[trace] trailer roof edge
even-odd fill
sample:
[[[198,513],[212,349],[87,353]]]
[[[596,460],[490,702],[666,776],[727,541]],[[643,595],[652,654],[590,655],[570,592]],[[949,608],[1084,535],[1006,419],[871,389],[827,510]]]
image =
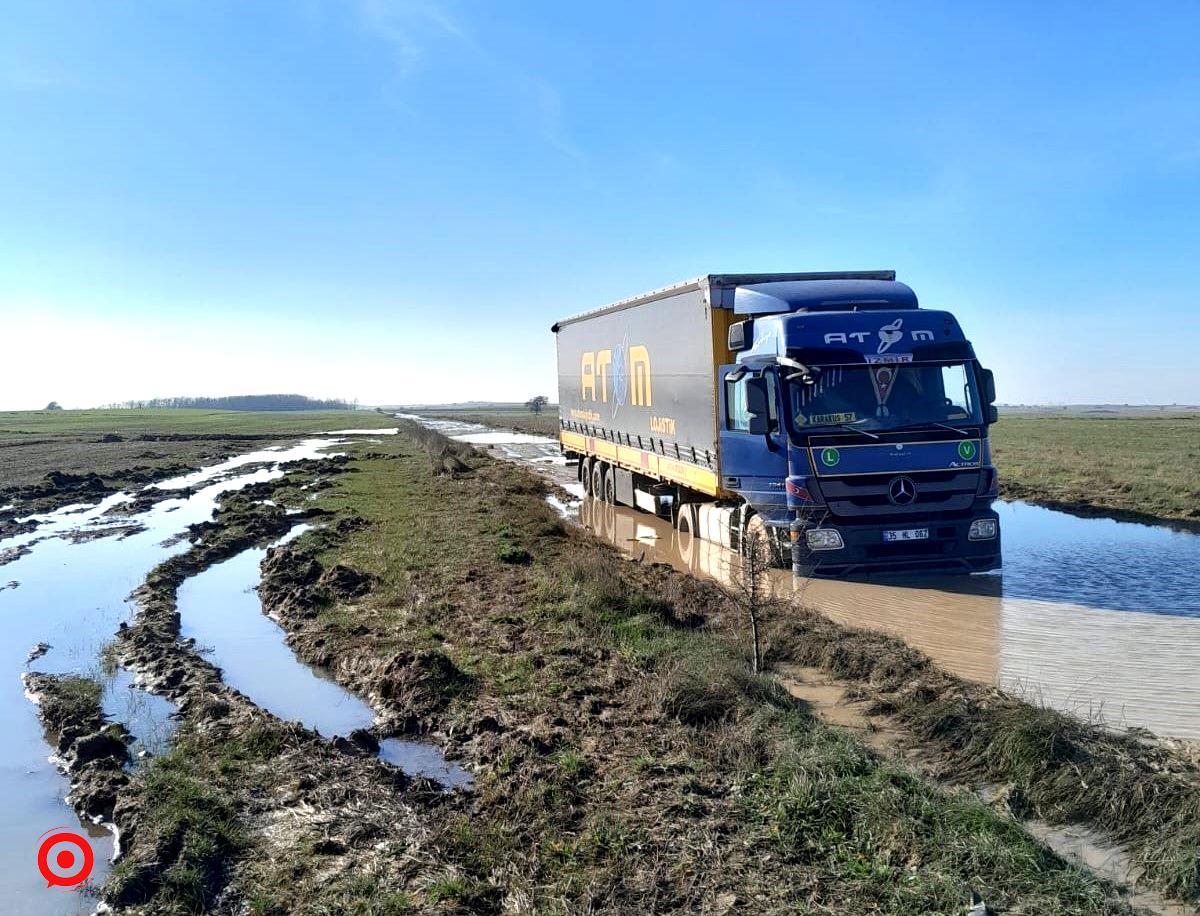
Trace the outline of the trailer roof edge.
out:
[[[618,301],[559,320],[550,327],[555,334],[563,326],[610,312],[614,312],[692,290],[735,286],[776,282],[789,282],[809,280],[835,280],[848,279],[894,281],[896,277],[896,270],[878,270],[872,271],[795,272],[783,273],[709,274]]]

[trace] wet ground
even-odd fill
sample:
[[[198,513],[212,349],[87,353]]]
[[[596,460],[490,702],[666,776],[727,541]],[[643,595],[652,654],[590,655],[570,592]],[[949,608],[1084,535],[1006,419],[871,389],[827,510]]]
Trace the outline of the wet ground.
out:
[[[223,681],[248,696],[258,706],[286,721],[297,721],[327,737],[347,736],[355,730],[372,728],[377,717],[371,706],[333,681],[325,673],[300,661],[288,647],[284,630],[264,612],[255,588],[260,578],[260,564],[266,553],[266,548],[248,550],[185,581],[178,593],[182,638],[194,638],[200,651],[222,670]],[[389,738],[381,742],[380,757],[411,775],[425,776],[452,788],[470,784],[470,774],[446,760],[436,748],[420,742]],[[302,526],[277,543],[282,543],[300,534]]]
[[[35,865],[39,836],[54,827],[87,832],[94,852],[93,882],[102,882],[117,844],[109,830],[99,825],[82,825],[64,800],[70,785],[51,760],[52,747],[22,686],[21,672],[75,673],[102,681],[105,711],[139,739],[132,752],[158,753],[170,744],[172,704],[137,687],[128,673],[109,664],[103,648],[134,611],[127,598],[154,566],[189,547],[179,536],[190,524],[211,519],[219,493],[282,476],[280,463],[325,455],[337,440],[309,439],[295,445],[261,449],[153,486],[161,498],[146,510],[114,515],[129,498],[120,493],[92,506],[69,507],[36,519],[37,529],[0,542],[0,554],[16,557],[0,568],[0,716],[10,726],[0,756],[0,899],[6,912],[49,914],[91,912],[96,902],[82,894],[46,886]],[[298,720],[330,737],[373,724],[371,707],[299,662],[285,644],[283,631],[264,614],[255,592],[263,550],[249,550],[185,582],[179,597],[184,637],[193,636],[213,661],[225,668],[225,681],[282,718]],[[469,775],[445,762],[434,747],[390,738],[382,743],[381,758],[411,773],[429,776],[451,786],[469,782]]]
[[[903,638],[951,672],[972,680],[1002,685],[1031,699],[1112,725],[1145,727],[1162,736],[1200,739],[1200,536],[1159,526],[1077,517],[1022,502],[998,503],[1004,541],[1004,568],[1001,573],[971,576],[855,581],[797,580],[782,569],[773,575],[774,588],[847,625],[885,631]],[[697,575],[728,582],[738,569],[738,557],[718,546],[694,538],[682,543],[670,524],[641,512],[582,500],[582,491],[553,440],[446,421],[425,421],[436,430],[508,458],[533,464],[573,494],[575,500],[551,499],[560,512],[579,515],[580,522],[634,558],[667,563]]]

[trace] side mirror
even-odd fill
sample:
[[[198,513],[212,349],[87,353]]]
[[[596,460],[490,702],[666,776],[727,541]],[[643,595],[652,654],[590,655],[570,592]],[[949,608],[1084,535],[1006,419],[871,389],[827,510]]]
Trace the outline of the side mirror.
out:
[[[994,405],[989,405],[986,409],[986,421],[989,425],[998,422],[999,417],[998,410]]]
[[[746,388],[747,410],[749,415],[748,428],[748,433],[766,436],[769,432],[769,406],[767,385],[765,380],[760,376],[746,379]]]
[[[727,342],[729,350],[736,353],[748,348],[753,340],[751,331],[752,319],[747,319],[730,325]]]
[[[980,368],[980,381],[982,389],[984,404],[993,404],[996,399],[996,392],[993,372],[991,370]]]

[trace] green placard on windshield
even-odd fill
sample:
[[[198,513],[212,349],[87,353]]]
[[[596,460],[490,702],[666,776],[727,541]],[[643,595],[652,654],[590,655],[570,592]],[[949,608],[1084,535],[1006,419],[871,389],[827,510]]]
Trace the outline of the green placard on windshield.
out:
[[[829,467],[835,466],[840,461],[840,454],[836,448],[826,448],[822,450],[821,457],[824,464]]]
[[[963,460],[972,460],[976,454],[976,446],[974,441],[968,440],[964,440],[959,443],[958,448],[958,453]]]

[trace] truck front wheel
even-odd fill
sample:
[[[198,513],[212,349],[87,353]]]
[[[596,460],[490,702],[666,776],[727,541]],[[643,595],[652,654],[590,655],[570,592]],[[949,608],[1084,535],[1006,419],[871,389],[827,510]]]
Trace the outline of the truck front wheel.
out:
[[[742,557],[746,556],[750,545],[756,541],[760,542],[763,546],[764,558],[771,567],[786,568],[790,559],[790,550],[785,552],[783,544],[778,531],[765,523],[760,515],[754,513],[747,522],[743,532],[741,547]]]

